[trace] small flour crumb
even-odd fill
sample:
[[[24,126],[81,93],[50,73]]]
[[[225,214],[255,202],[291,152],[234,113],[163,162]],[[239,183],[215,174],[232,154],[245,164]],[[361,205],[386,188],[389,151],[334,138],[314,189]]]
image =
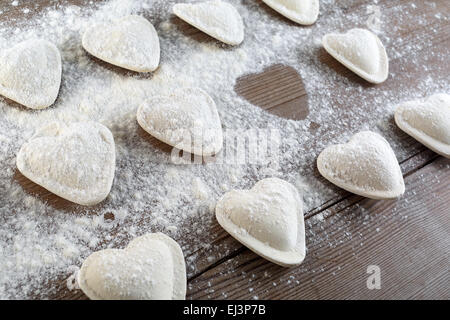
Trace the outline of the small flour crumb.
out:
[[[196,198],[200,200],[206,200],[208,197],[209,192],[208,191],[207,187],[201,179],[202,178],[196,177],[193,182],[192,189],[193,187],[193,193]]]

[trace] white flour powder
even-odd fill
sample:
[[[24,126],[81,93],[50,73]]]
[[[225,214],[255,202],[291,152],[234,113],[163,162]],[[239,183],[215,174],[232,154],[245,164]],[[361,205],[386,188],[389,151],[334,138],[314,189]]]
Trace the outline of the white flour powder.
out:
[[[399,102],[450,90],[448,74],[435,75],[440,64],[448,64],[449,47],[438,50],[439,43],[430,37],[418,37],[412,32],[401,38],[395,36],[405,24],[412,23],[437,33],[445,15],[429,20],[419,9],[435,10],[429,2],[416,6],[390,4],[382,16],[384,30],[378,34],[386,47],[392,66],[390,77],[403,81],[382,88],[351,80],[324,63],[320,40],[328,32],[366,26],[366,7],[348,15],[351,1],[322,0],[319,20],[312,27],[301,27],[277,15],[258,1],[231,1],[245,20],[245,41],[236,48],[227,47],[213,40],[200,42],[180,30],[176,19],[170,14],[174,1],[113,0],[96,6],[87,1],[84,7],[54,5],[33,16],[34,6],[30,4],[30,12],[20,21],[0,20],[0,49],[4,50],[24,40],[39,37],[54,43],[61,52],[63,64],[62,86],[56,104],[48,109],[39,111],[25,110],[0,98],[0,265],[0,298],[52,297],[55,283],[64,283],[74,270],[93,251],[109,247],[122,247],[133,238],[144,233],[162,231],[178,241],[187,257],[188,276],[196,273],[194,252],[207,249],[212,261],[228,249],[210,244],[212,226],[216,224],[213,210],[216,200],[225,192],[233,188],[250,188],[256,181],[273,176],[282,178],[298,186],[304,193],[305,213],[332,198],[337,189],[318,179],[315,167],[316,157],[327,145],[346,141],[353,133],[366,129],[380,132],[390,142],[400,162],[416,151],[401,143],[392,121],[393,107]],[[41,197],[27,192],[16,180],[16,153],[40,126],[55,120],[69,122],[89,120],[101,122],[112,131],[116,143],[117,165],[115,179],[110,195],[105,202],[94,208],[75,208],[64,209],[45,203]],[[201,87],[215,100],[221,118],[225,141],[233,129],[245,130],[259,128],[278,129],[281,139],[278,166],[263,164],[242,165],[216,164],[177,166],[170,163],[170,155],[156,148],[144,138],[136,121],[136,110],[147,98],[185,86]],[[81,48],[81,35],[90,24],[118,18],[129,14],[143,14],[155,27],[160,37],[161,51],[160,69],[150,75],[122,74],[92,58]],[[283,119],[267,113],[236,95],[233,89],[237,78],[247,73],[258,72],[277,62],[294,67],[302,76],[308,94],[310,113],[306,120],[298,121]],[[7,17],[13,6],[3,3],[0,10]],[[363,106],[351,110],[352,117],[344,116],[354,104]],[[316,129],[309,129],[313,123],[321,125]]]

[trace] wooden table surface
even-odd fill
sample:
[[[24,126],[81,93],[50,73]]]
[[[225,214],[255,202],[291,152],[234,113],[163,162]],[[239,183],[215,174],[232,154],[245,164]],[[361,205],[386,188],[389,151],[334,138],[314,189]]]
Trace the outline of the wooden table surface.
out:
[[[211,260],[207,249],[200,249],[186,259],[195,265],[195,273],[189,273],[187,299],[196,299],[397,299],[450,299],[450,187],[450,160],[438,156],[401,131],[397,130],[403,145],[409,149],[408,156],[400,160],[407,191],[400,200],[386,201],[377,201],[353,195],[338,189],[338,196],[330,199],[318,207],[306,213],[307,241],[307,256],[303,264],[295,268],[282,268],[259,257],[241,245],[231,237],[216,223],[207,239],[208,243],[226,248]],[[261,74],[244,76],[237,81],[235,91],[251,102],[278,116],[294,119],[304,119],[308,114],[308,98],[301,78],[295,70],[286,65],[272,65]],[[399,37],[404,37],[403,45],[407,46],[421,37],[427,37],[435,52],[450,53],[450,23],[448,19],[432,19],[437,14],[450,17],[450,1],[445,0],[435,1],[436,6],[425,6],[423,1],[380,1],[376,4],[389,15],[393,6],[413,2],[419,7],[423,7],[425,18],[429,17],[429,28],[417,25],[411,16],[411,23],[396,29]],[[17,173],[16,179],[28,190],[37,194],[57,206],[68,206],[67,202],[51,194]],[[408,76],[400,76],[394,81],[390,79],[379,87],[400,87],[406,85],[415,85],[413,78],[419,79],[423,76],[420,68],[410,68]],[[50,284],[58,288],[57,293],[49,298],[62,299],[87,299],[81,291],[68,291],[64,277]],[[337,72],[356,82],[366,84],[322,50],[321,61]],[[366,285],[369,265],[379,266],[381,273],[381,290],[369,290]],[[364,12],[367,5],[374,1],[356,0],[352,1],[336,1],[336,5],[344,6],[348,13],[360,11]],[[181,29],[200,41],[210,38],[181,21],[177,21]],[[19,6],[6,12],[0,19],[21,19],[21,3]],[[450,64],[435,67],[436,76],[449,78]],[[391,70],[398,73],[403,67],[393,59],[391,63]],[[287,23],[285,19],[272,10],[267,10],[274,18]],[[154,141],[162,150],[170,148]],[[336,100],[338,107],[350,108]],[[429,68],[433,68],[433,59],[429,59]],[[358,102],[353,101],[352,108],[358,108]],[[75,0],[63,2],[84,3]],[[440,32],[430,32],[434,28]]]

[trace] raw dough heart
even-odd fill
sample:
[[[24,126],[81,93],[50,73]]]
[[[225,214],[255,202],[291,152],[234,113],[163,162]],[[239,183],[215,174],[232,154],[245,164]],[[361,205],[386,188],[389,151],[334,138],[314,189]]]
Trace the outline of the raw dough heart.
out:
[[[62,69],[59,50],[52,44],[44,40],[29,40],[20,43],[13,47],[2,52],[0,56],[0,94],[31,109],[41,109],[46,108],[53,104],[57,98],[60,86]]]
[[[398,106],[395,113],[395,120],[397,124],[401,129],[432,150],[445,157],[450,158],[450,96],[446,94],[437,94],[430,97],[425,101],[411,101]]]
[[[319,12],[319,0],[263,0],[267,5],[284,16],[297,23],[304,25],[311,25],[317,20]]]
[[[142,105],[138,110],[137,115],[137,120],[141,127],[150,134],[160,140],[170,145],[193,154],[208,156],[216,154],[221,150],[223,143],[223,137],[221,123],[215,103],[209,95],[202,90],[197,88],[185,88],[176,90],[172,94],[165,96],[157,96],[153,97]]]
[[[384,82],[388,78],[389,64],[387,54],[383,45],[377,36],[368,30],[355,28],[344,34],[337,34],[333,33],[325,35],[322,40],[325,50],[337,60],[361,77],[370,82],[376,84]]]
[[[216,206],[216,216],[220,225],[236,239],[251,250],[272,262],[284,266],[291,266],[300,264],[304,259],[306,254],[304,221],[302,200],[296,188],[286,181],[275,178],[268,178],[259,182],[250,190],[234,190],[225,194],[218,202]]]
[[[207,34],[227,44],[234,45],[239,45],[244,39],[244,26],[242,18],[237,10],[231,4],[221,1],[207,1],[193,4],[183,3],[174,4],[173,11],[176,16],[197,28]]]
[[[183,253],[179,245],[169,237],[161,233],[143,235],[135,239],[124,249],[107,249],[93,253],[85,260],[79,272],[77,281],[81,289],[90,299],[97,300],[184,300],[186,292],[186,271]]]
[[[73,202],[83,205],[94,205],[104,200],[109,194],[113,181],[115,169],[115,144],[111,132],[103,125],[93,122],[79,122],[68,125],[60,123],[53,123],[42,128],[27,142],[22,146],[17,156],[17,167],[24,176],[59,196]]]
[[[319,172],[328,180],[338,186],[346,190],[359,195],[374,199],[391,199],[399,197],[404,193],[405,189],[402,173],[395,155],[388,142],[381,135],[368,131],[364,131],[354,135],[347,144],[343,144],[333,145],[325,149],[318,157],[317,164]]]
[[[82,40],[82,44],[86,51],[98,58],[114,65],[137,72],[151,72],[157,69],[160,61],[160,47],[158,35],[154,27],[149,21],[142,17],[134,15],[130,15],[112,23],[95,25],[88,29],[84,34]]]

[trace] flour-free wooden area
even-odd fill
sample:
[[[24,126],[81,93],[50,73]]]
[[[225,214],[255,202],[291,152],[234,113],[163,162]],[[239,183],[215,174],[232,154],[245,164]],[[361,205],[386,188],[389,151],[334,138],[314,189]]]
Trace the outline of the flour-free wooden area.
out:
[[[209,234],[204,236],[206,243],[220,246],[225,249],[212,259],[206,249],[201,249],[186,258],[194,264],[196,271],[189,274],[187,299],[194,299],[356,299],[361,298],[400,299],[428,298],[435,299],[450,299],[450,274],[447,269],[450,264],[450,161],[436,155],[398,129],[396,133],[408,149],[408,156],[399,160],[405,177],[406,193],[401,199],[394,201],[375,201],[352,195],[337,188],[338,196],[329,199],[320,206],[305,213],[307,232],[307,258],[300,267],[285,269],[268,262],[246,249],[226,233],[217,223],[212,226]],[[307,93],[303,86],[303,81],[295,70],[288,66],[272,65],[259,74],[246,75],[237,80],[235,91],[252,103],[278,116],[296,120],[306,119],[309,112]],[[446,0],[435,1],[435,6],[425,6],[423,1],[384,1],[376,3],[381,12],[391,12],[390,8],[407,3],[415,3],[429,23],[426,27],[416,25],[412,16],[408,24],[398,26],[395,36],[404,38],[403,46],[411,46],[418,38],[431,39],[434,51],[450,54],[450,21],[443,19],[435,19],[435,15],[450,16],[450,2]],[[391,61],[391,71],[396,74],[395,80],[391,77],[378,87],[394,90],[403,86],[415,86],[418,80],[426,76],[421,66],[400,65],[394,57]],[[27,192],[42,198],[58,208],[78,208],[70,203],[51,194],[17,173],[15,178]],[[372,87],[341,65],[322,49],[319,53],[324,66],[365,87]],[[64,275],[47,285],[57,288],[54,299],[87,299],[81,291],[68,291]],[[337,1],[335,5],[342,6],[349,15],[353,13],[367,14],[366,9],[374,1],[362,0]],[[381,269],[381,290],[368,290],[366,283],[368,276],[367,269],[372,264]],[[173,18],[181,32],[200,42],[213,40],[180,20]],[[24,19],[20,5],[4,13],[0,19]],[[350,118],[353,111],[361,107],[353,98],[351,105],[336,100],[336,108],[346,109]],[[267,7],[267,14],[273,16],[274,23],[293,24]],[[439,77],[450,77],[450,63],[436,68]],[[169,147],[144,135],[155,148],[170,151]],[[46,0],[39,3],[36,10],[50,4]],[[81,4],[85,1],[73,0],[63,2]],[[345,25],[342,29],[365,26]],[[341,128],[335,134],[342,134],[347,128]],[[430,48],[424,47],[422,52],[425,56]],[[310,130],[314,130],[318,124],[311,124]],[[429,57],[428,62],[433,64],[433,57]],[[114,67],[104,64],[108,69]]]

